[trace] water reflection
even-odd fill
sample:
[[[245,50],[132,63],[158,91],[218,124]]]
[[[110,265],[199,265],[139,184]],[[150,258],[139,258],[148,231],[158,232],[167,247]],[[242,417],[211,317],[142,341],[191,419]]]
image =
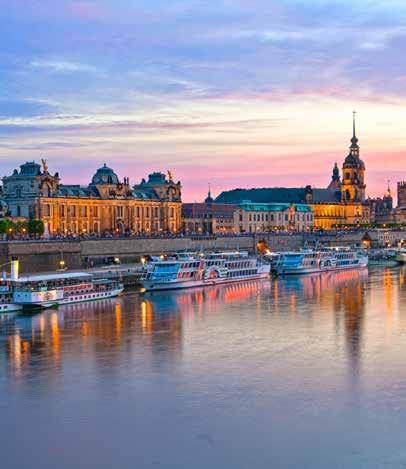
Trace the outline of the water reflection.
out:
[[[276,279],[271,281],[249,282],[209,288],[154,293],[142,296],[134,294],[115,299],[66,306],[57,310],[46,311],[32,316],[19,315],[3,317],[0,323],[0,332],[5,348],[9,371],[17,378],[39,372],[55,374],[63,361],[76,356],[95,356],[108,351],[109,367],[120,361],[125,353],[130,354],[134,344],[142,343],[143,350],[149,350],[152,355],[159,354],[169,360],[173,359],[182,351],[182,323],[189,318],[221,314],[227,304],[236,304],[255,299],[257,314],[285,312],[318,316],[321,311],[327,311],[334,315],[335,329],[338,336],[344,328],[348,353],[351,359],[351,368],[356,372],[359,366],[368,272],[358,270]],[[395,277],[392,271],[384,270],[383,281],[386,310],[389,315],[393,310]],[[398,283],[403,285],[404,272],[400,270]]]
[[[47,467],[92,467],[86,455],[99,456],[98,467],[271,467],[276,456],[290,461],[284,467],[334,467],[333,461],[320,456],[318,441],[322,438],[331,455],[336,444],[349,436],[339,450],[370,432],[368,416],[374,415],[377,435],[389,423],[380,421],[381,415],[403,415],[406,380],[402,358],[405,352],[406,316],[402,312],[406,304],[405,270],[400,268],[375,268],[368,271],[349,271],[285,278],[174,292],[134,293],[115,299],[72,305],[38,314],[0,316],[0,406],[3,422],[13,429],[0,436],[12,446],[16,427],[24,420],[27,451],[39,460],[41,441],[51,441],[46,450],[50,463]],[[87,432],[81,432],[82,452],[72,445],[72,435],[83,426],[83,416],[90,412],[91,418],[85,419]],[[288,446],[292,440],[301,446],[302,454],[314,448],[309,458],[298,462]],[[66,427],[63,439],[68,462],[61,464],[56,437]],[[17,446],[10,451],[11,467],[26,467]],[[109,449],[99,444],[104,435],[117,457],[115,464],[104,458]],[[256,452],[260,447],[261,458],[267,445],[271,445],[269,464],[261,465]],[[156,456],[150,461],[134,455],[136,444],[138,452]],[[45,440],[34,432],[44,419]],[[319,429],[329,428],[334,433],[330,441]],[[159,464],[159,454],[165,454],[167,464]],[[373,413],[384,402],[384,413]],[[321,457],[322,465],[309,464]],[[229,464],[229,456],[235,453],[237,458]],[[392,443],[401,432],[392,432]],[[218,451],[219,440],[225,452]],[[352,467],[362,467],[362,460]]]

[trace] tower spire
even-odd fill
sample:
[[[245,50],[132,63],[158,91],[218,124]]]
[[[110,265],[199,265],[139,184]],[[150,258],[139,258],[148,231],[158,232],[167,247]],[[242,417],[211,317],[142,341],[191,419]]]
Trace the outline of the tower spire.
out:
[[[351,149],[358,149],[358,139],[356,136],[356,111],[353,111],[353,135],[351,141]]]
[[[356,111],[353,111],[353,138],[356,138],[356,124],[355,120],[356,121],[355,117],[356,115]]]

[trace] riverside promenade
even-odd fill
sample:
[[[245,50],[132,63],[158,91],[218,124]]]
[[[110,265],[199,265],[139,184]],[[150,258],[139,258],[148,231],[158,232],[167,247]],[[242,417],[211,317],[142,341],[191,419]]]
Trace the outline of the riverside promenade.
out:
[[[8,270],[7,265],[13,256],[19,257],[21,273],[29,273],[53,271],[59,267],[62,259],[68,269],[81,269],[105,265],[107,258],[118,257],[122,263],[137,263],[143,255],[158,255],[179,250],[239,249],[255,252],[258,242],[264,241],[272,251],[296,250],[304,247],[325,246],[361,246],[367,244],[372,247],[382,247],[389,245],[393,246],[402,239],[406,237],[406,231],[374,230],[359,230],[346,232],[304,233],[263,233],[221,236],[215,235],[208,236],[196,235],[164,237],[122,237],[91,239],[29,240],[0,241],[0,264],[3,270]]]

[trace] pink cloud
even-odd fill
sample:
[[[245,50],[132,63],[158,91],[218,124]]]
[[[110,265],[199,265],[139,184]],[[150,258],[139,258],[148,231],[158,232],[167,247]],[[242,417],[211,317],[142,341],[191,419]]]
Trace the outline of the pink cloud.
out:
[[[91,20],[104,18],[108,16],[106,8],[98,4],[82,1],[84,2],[73,2],[68,5],[68,11],[74,16],[80,19],[87,20]]]

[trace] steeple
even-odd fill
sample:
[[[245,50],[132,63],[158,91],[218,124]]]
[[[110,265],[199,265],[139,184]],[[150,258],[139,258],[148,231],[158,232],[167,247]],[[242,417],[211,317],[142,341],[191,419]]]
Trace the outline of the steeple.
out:
[[[359,149],[358,143],[358,139],[356,136],[356,121],[355,117],[356,115],[356,111],[353,111],[353,135],[351,141],[351,149]]]
[[[387,190],[386,197],[389,197],[387,198],[391,197],[390,181],[389,179],[388,182],[388,186]]]
[[[207,204],[213,204],[214,200],[211,195],[211,188],[209,183],[208,194],[208,195],[204,202]]]
[[[340,179],[339,169],[336,161],[333,169],[332,180],[335,181],[339,181]]]
[[[332,178],[330,183],[328,187],[328,189],[333,190],[335,191],[340,190],[341,184],[339,168],[338,169],[337,161],[334,165],[332,174]]]

